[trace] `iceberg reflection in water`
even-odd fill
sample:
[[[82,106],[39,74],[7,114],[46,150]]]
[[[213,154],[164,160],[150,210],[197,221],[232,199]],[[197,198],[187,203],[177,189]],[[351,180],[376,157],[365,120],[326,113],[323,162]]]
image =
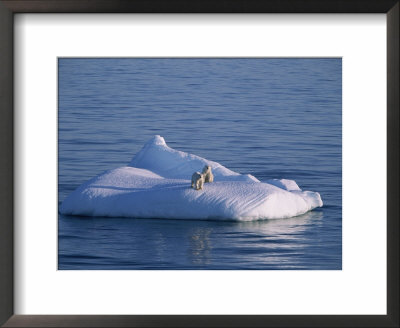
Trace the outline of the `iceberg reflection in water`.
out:
[[[184,269],[236,269],[240,270],[253,269],[324,269],[332,261],[341,261],[341,257],[333,251],[330,253],[325,250],[336,243],[334,231],[325,232],[327,223],[323,220],[323,211],[316,210],[297,217],[271,220],[243,222],[188,220],[143,219],[115,218],[94,218],[74,216],[60,216],[60,234],[59,238],[60,258],[59,269],[66,269],[163,269],[177,268]],[[336,233],[341,234],[339,229]]]

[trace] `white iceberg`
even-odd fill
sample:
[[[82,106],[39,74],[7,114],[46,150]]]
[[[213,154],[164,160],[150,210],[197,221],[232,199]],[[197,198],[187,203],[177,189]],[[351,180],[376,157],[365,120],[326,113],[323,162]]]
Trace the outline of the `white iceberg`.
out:
[[[243,175],[230,170],[218,163],[190,154],[169,148],[162,137],[156,136],[150,140],[132,160],[128,166],[107,171],[83,184],[70,194],[60,206],[60,213],[66,215],[117,217],[191,219],[251,220],[286,218],[300,215],[323,205],[319,192],[302,191],[293,180],[277,179],[261,182],[252,175]],[[205,165],[211,166],[214,177],[214,182],[205,184],[202,190],[195,190],[191,188],[191,177],[194,171],[201,171]]]

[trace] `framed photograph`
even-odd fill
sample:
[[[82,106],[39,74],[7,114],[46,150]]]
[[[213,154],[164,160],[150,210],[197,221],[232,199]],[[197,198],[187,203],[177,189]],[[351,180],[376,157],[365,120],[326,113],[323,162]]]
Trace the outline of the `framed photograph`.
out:
[[[311,326],[399,326],[398,261],[399,73],[399,1],[355,1],[344,4],[336,1],[301,2],[292,0],[281,2],[182,3],[94,1],[82,4],[65,1],[0,1],[2,93],[1,224],[1,324],[5,326],[33,326],[243,326],[288,327]]]

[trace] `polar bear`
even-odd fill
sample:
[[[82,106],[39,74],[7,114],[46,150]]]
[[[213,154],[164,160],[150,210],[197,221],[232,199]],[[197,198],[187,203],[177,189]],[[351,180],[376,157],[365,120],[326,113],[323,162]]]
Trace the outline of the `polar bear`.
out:
[[[203,189],[204,180],[204,176],[203,174],[199,172],[195,172],[194,174],[193,172],[191,183],[191,187],[195,189],[195,190],[199,190]]]
[[[211,167],[208,165],[206,165],[203,169],[202,173],[204,176],[204,181],[205,183],[209,182],[213,182],[214,178],[213,173],[212,175]]]

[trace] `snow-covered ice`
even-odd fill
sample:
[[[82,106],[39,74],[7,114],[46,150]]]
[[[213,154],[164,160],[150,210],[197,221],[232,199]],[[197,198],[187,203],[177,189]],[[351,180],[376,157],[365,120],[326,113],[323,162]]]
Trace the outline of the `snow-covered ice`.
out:
[[[243,175],[230,170],[218,163],[168,147],[164,139],[159,136],[153,136],[132,160],[128,166],[114,169],[105,172],[81,185],[64,200],[59,209],[61,214],[71,215],[148,218],[201,219],[245,220],[272,219],[291,217],[303,214],[315,208],[324,205],[318,192],[302,191],[294,180],[276,179],[261,182],[252,175]],[[214,177],[214,182],[204,184],[203,190],[195,190],[191,188],[191,177],[193,172],[202,170],[205,165],[211,166]]]

